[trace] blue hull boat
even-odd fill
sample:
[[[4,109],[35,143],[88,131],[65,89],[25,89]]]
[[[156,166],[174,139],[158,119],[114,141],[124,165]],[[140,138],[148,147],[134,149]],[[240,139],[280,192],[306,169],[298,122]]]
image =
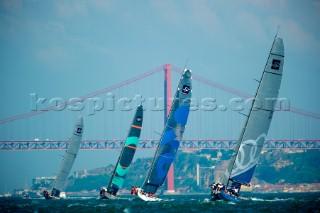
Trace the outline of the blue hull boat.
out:
[[[276,35],[271,49],[255,95],[254,101],[252,102],[251,107],[238,141],[223,177],[219,180],[222,183],[211,184],[212,192],[212,200],[224,200],[237,202],[243,200],[237,196],[239,193],[242,185],[246,186],[250,186],[253,175],[258,163],[259,157],[263,148],[266,136],[267,136],[275,108],[276,102],[278,96],[282,78],[284,59],[284,46],[283,39],[277,36]]]
[[[245,200],[240,198],[236,196],[234,196],[229,194],[224,191],[221,191],[218,196],[220,196],[218,197],[222,200],[229,201],[240,202]]]

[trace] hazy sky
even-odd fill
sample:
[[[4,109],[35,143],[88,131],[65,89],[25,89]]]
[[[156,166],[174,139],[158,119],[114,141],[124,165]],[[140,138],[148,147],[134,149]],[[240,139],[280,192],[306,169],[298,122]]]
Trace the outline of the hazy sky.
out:
[[[319,114],[320,68],[320,1],[269,0],[225,1],[205,1],[201,0],[161,1],[119,1],[85,0],[73,1],[1,0],[0,5],[0,96],[1,103],[0,120],[17,115],[30,112],[29,94],[33,92],[39,93],[43,97],[78,97],[107,87],[167,63],[183,68],[187,58],[189,67],[198,75],[252,94],[257,84],[247,84],[248,79],[259,78],[278,27],[280,25],[279,35],[285,39],[285,55],[284,76],[280,94],[290,98],[292,106]],[[61,158],[56,156],[64,153],[56,151],[14,152],[0,151],[1,166],[0,193],[11,190],[15,187],[23,187],[27,183],[30,187],[30,178],[37,176],[46,176],[56,172]],[[117,153],[107,157],[103,151],[81,151],[75,165],[75,169],[89,169],[115,162]],[[47,164],[45,159],[54,159],[51,163],[52,167]]]

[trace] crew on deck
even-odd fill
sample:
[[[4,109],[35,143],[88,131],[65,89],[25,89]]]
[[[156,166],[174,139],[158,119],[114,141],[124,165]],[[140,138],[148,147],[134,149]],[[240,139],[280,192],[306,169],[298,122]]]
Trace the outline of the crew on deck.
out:
[[[210,186],[212,190],[213,195],[214,194],[218,194],[220,191],[225,189],[225,185],[221,183],[213,183],[215,184],[211,184]]]
[[[238,196],[239,195],[238,192],[239,194],[239,189],[234,187],[233,188],[229,190],[230,194],[234,196]]]
[[[43,196],[47,199],[52,199],[53,197],[54,196],[50,195],[48,191],[46,190],[43,191]]]
[[[137,187],[138,186],[131,186],[131,195],[137,195],[137,189],[136,191]]]
[[[103,186],[100,190],[100,196],[105,196],[106,188],[104,187]]]

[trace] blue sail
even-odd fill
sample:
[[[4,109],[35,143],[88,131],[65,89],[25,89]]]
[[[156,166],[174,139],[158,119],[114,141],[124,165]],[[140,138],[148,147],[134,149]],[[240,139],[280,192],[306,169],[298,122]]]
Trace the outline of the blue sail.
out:
[[[184,70],[177,89],[171,108],[168,119],[157,149],[151,166],[144,182],[142,189],[145,192],[154,194],[160,186],[164,184],[166,178],[170,167],[173,162],[183,135],[188,118],[190,106],[191,97],[192,89],[192,76],[190,70]]]

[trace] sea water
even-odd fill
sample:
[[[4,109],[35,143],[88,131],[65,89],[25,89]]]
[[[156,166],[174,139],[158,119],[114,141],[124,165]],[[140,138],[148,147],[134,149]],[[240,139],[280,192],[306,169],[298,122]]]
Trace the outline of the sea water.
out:
[[[194,212],[277,212],[320,212],[320,193],[277,193],[273,194],[254,194],[246,195],[250,200],[238,203],[222,201],[210,201],[210,197],[207,195],[162,196],[163,201],[157,202],[146,202],[141,200],[137,197],[125,196],[115,200],[100,200],[95,197],[70,197],[66,199],[56,200],[46,200],[42,198],[34,199],[0,198],[0,212],[123,212],[127,213],[134,212],[146,212],[150,213],[163,212],[177,212],[181,213]]]

